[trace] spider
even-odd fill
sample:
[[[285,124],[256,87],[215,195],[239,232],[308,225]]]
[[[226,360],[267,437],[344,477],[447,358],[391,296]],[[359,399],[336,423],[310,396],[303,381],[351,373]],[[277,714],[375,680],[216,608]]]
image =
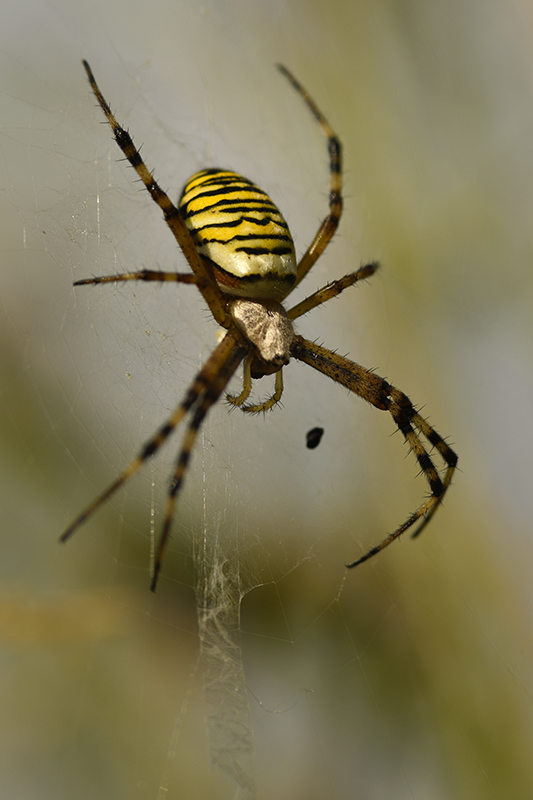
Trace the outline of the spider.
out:
[[[296,262],[293,240],[282,214],[266,194],[249,180],[233,172],[217,168],[200,171],[188,180],[176,207],[148,169],[128,132],[120,126],[99,89],[88,62],[82,61],[90,84],[120,147],[164,217],[192,271],[188,273],[147,270],[79,280],[74,286],[127,281],[167,281],[195,285],[225,334],[194,379],[184,398],[116,480],[72,522],[60,538],[64,542],[99,508],[159,449],[187,415],[191,415],[169,484],[163,524],[152,567],[151,590],[155,590],[176,504],[198,432],[210,408],[218,401],[239,365],[243,363],[243,390],[236,396],[227,395],[227,400],[247,413],[265,411],[279,402],[283,390],[282,369],[293,357],[316,369],[381,410],[388,411],[410,447],[428,483],[431,492],[415,512],[392,533],[346,568],[353,568],[375,555],[418,522],[412,537],[417,536],[433,516],[449,486],[458,460],[456,454],[430,424],[420,415],[405,394],[368,369],[295,333],[293,321],[374,273],[379,265],[373,261],[320,289],[286,311],[282,302],[307,274],[332,239],[342,214],[342,153],[340,141],[313,100],[287,68],[278,64],[278,69],[304,101],[328,140],[330,182],[329,211],[300,261]],[[251,392],[252,379],[275,375],[274,391],[269,399],[258,405],[245,404]],[[421,437],[442,457],[446,470],[442,478]]]

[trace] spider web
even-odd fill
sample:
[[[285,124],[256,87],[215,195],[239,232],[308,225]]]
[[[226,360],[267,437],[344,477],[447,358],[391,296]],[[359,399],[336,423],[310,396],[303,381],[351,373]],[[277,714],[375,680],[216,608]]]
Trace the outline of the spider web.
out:
[[[528,251],[531,124],[518,88],[530,85],[515,63],[491,45],[487,61],[476,51],[478,74],[456,55],[491,41],[489,20],[503,30],[495,9],[469,7],[455,23],[452,49],[436,3],[415,4],[400,20],[385,3],[329,15],[274,3],[258,25],[258,7],[182,5],[178,20],[169,7],[152,29],[141,13],[126,21],[115,8],[57,4],[6,12],[0,56],[2,248],[1,336],[3,596],[1,610],[6,692],[2,695],[4,792],[11,797],[220,798],[470,797],[521,796],[531,784],[531,651],[527,548],[530,520],[527,460],[530,336],[529,269],[512,273]],[[297,298],[358,265],[360,257],[383,257],[387,273],[301,321],[301,332],[373,366],[423,403],[440,433],[452,433],[464,470],[423,540],[401,544],[348,578],[342,567],[401,520],[426,490],[390,420],[299,364],[289,365],[282,409],[252,419],[219,403],[203,427],[180,503],[158,593],[149,595],[149,553],[162,521],[166,481],[177,451],[179,435],[64,549],[55,544],[63,526],[114,477],[175,404],[214,346],[216,330],[193,287],[71,287],[72,279],[141,267],[184,268],[169,233],[145,193],[132,183],[90,94],[79,59],[87,56],[106,96],[166,188],[176,195],[189,173],[208,164],[240,169],[270,193],[286,214],[301,254],[327,206],[327,158],[308,114],[269,66],[287,57],[343,136],[347,159],[347,212],[330,253],[314,269]],[[481,74],[491,78],[483,96],[495,115],[475,121],[465,91],[479,100]],[[306,450],[305,433],[317,424],[326,429],[318,450]],[[481,225],[483,246],[470,238],[472,208],[491,224]],[[461,150],[466,131],[473,131],[475,146]],[[257,397],[268,395],[268,378],[256,384]],[[198,60],[198,41],[216,66]],[[468,180],[474,172],[485,183],[474,191]],[[504,412],[511,397],[515,414],[510,425]],[[488,200],[498,180],[500,204]],[[399,117],[384,116],[397,101]],[[504,290],[500,269],[509,263]]]

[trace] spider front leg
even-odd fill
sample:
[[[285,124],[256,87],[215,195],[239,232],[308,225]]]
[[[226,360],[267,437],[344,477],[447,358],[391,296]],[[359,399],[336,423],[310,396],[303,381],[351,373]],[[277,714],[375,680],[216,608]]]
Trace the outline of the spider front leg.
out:
[[[279,63],[278,68],[287,79],[295,90],[302,98],[327,137],[329,157],[330,185],[329,202],[329,213],[323,221],[313,240],[298,265],[295,286],[299,284],[319,258],[331,240],[339,224],[343,209],[342,188],[342,147],[340,141],[327,120],[316,104],[304,88],[289,70]]]
[[[83,60],[83,65],[93,92],[113,132],[116,141],[124,155],[136,172],[152,199],[162,211],[165,221],[171,230],[183,254],[190,266],[196,278],[195,282],[219,325],[225,328],[229,328],[230,322],[227,312],[227,304],[209,269],[197,250],[191,235],[184,222],[178,209],[162,189],[144,162],[129,133],[118,123],[102,93],[87,61]]]
[[[363,556],[346,566],[352,568],[362,563],[378,553],[419,521],[422,520],[412,536],[417,536],[429,521],[440,504],[450,484],[459,458],[444,440],[415,409],[408,397],[381,377],[350,360],[312,342],[296,334],[291,346],[291,355],[316,369],[349,389],[380,410],[388,410],[417,459],[419,465],[429,485],[430,495],[404,523],[378,545],[372,548]],[[447,467],[443,480],[442,479],[422,441],[421,434],[437,450]]]

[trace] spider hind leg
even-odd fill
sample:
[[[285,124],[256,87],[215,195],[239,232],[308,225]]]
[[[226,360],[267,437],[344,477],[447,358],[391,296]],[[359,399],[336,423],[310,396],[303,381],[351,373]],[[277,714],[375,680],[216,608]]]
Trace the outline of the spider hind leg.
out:
[[[169,488],[163,528],[158,544],[152,573],[151,590],[155,591],[162,559],[169,535],[176,498],[184,478],[199,428],[209,410],[218,399],[242,360],[244,355],[244,347],[228,333],[213,352],[197,375],[181,403],[176,408],[153,437],[146,442],[140,452],[113,483],[88,506],[69,526],[59,539],[65,543],[77,529],[84,523],[122,486],[137,472],[147,459],[157,452],[188,413],[192,414],[175,467]]]
[[[423,504],[398,528],[378,545],[373,547],[362,557],[347,565],[347,568],[353,568],[371,558],[398,538],[420,520],[420,524],[411,535],[413,539],[418,536],[429,522],[440,505],[450,483],[457,464],[458,457],[442,438],[416,410],[407,396],[395,387],[391,387],[390,396],[391,402],[388,408],[397,426],[402,433],[415,457],[429,485],[430,493]],[[416,429],[425,437],[431,445],[435,446],[447,465],[447,470],[442,480]]]
[[[416,410],[409,398],[401,391],[373,372],[340,355],[297,335],[291,345],[291,354],[346,387],[378,409],[388,411],[413,452],[429,485],[430,494],[420,506],[403,524],[376,546],[372,548],[362,557],[346,566],[352,568],[371,558],[421,520],[413,535],[417,536],[429,521],[440,504],[449,486],[459,458],[442,438]],[[422,436],[435,448],[447,466],[446,473],[442,479],[422,440]]]

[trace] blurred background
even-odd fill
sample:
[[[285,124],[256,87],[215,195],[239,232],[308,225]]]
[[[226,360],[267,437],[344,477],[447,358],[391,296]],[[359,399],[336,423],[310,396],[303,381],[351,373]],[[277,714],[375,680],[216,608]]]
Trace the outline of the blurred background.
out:
[[[533,162],[533,10],[524,0],[365,2],[157,1],[8,3],[0,33],[0,443],[1,595],[0,749],[2,794],[11,798],[256,798],[490,798],[531,796],[533,715],[531,549]],[[238,170],[265,188],[286,215],[301,256],[326,212],[329,186],[326,143],[302,102],[273,67],[285,63],[305,85],[342,139],[345,150],[345,213],[336,239],[294,296],[294,301],[373,258],[383,262],[379,274],[299,321],[299,331],[375,370],[406,392],[460,455],[459,469],[445,503],[419,540],[405,538],[351,573],[343,569],[404,520],[428,491],[392,420],[300,363],[286,369],[283,407],[252,419],[219,403],[202,431],[179,507],[157,594],[149,592],[150,549],[160,527],[165,491],[179,436],[64,547],[56,542],[65,525],[114,477],[173,408],[216,343],[216,328],[193,286],[71,286],[74,279],[144,268],[184,269],[184,261],[157,210],[123,161],[90,91],[80,59],[88,59],[107,100],[173,198],[193,171],[211,165]],[[307,450],[304,435],[316,425],[326,429],[319,448]],[[267,377],[257,384],[257,398],[269,395]]]

